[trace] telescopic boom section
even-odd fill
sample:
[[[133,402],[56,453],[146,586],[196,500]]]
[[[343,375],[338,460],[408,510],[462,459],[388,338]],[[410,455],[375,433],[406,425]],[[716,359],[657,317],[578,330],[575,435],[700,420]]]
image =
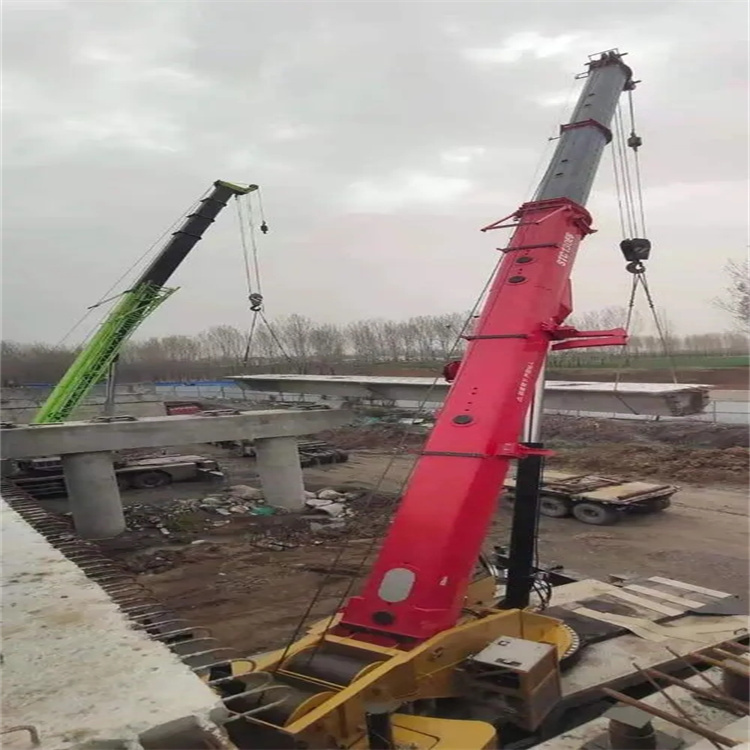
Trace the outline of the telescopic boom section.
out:
[[[424,640],[456,624],[510,462],[529,454],[518,440],[534,388],[552,341],[571,331],[558,328],[570,312],[570,275],[581,239],[591,231],[591,218],[584,208],[604,147],[610,139],[609,127],[622,91],[633,86],[631,72],[616,51],[604,53],[590,62],[586,83],[570,124],[563,126],[553,160],[533,202],[522,205],[514,215],[516,228],[499,269],[457,375],[429,439],[418,460],[387,537],[362,594],[349,600],[336,632],[362,638],[409,643]]]
[[[120,353],[124,344],[139,326],[174,290],[163,287],[231,198],[257,190],[257,185],[241,186],[216,180],[210,193],[202,199],[196,211],[189,215],[160,252],[135,283],[120,299],[54,389],[33,420],[35,424],[64,422],[80,404],[94,385],[106,376],[111,364]]]

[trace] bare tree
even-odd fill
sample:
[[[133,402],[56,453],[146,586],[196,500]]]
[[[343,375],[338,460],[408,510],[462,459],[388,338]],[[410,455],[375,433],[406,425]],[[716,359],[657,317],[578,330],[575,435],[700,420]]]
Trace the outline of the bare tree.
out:
[[[714,300],[714,306],[731,316],[733,324],[736,329],[745,333],[750,332],[750,258],[745,258],[744,261],[729,260],[725,266],[725,272],[728,278],[728,283],[723,296]]]
[[[245,350],[248,336],[235,326],[222,325],[212,327],[205,332],[204,337],[211,355],[223,362],[235,364],[241,363]]]
[[[337,363],[341,363],[344,359],[345,347],[345,338],[341,329],[334,325],[327,324],[312,328],[309,334],[309,342],[313,355],[318,362],[330,369]]]
[[[283,344],[286,355],[294,361],[297,368],[301,373],[305,373],[312,354],[311,335],[315,325],[312,320],[304,316],[295,313],[283,319],[274,327],[278,337]]]

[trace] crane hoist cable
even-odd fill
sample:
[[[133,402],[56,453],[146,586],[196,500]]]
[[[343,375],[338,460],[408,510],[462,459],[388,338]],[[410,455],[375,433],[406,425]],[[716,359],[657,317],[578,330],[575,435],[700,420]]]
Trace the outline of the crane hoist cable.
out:
[[[272,340],[278,348],[282,356],[289,362],[294,364],[294,360],[286,351],[278,335],[265,315],[258,245],[251,197],[249,193],[247,196],[236,196],[237,213],[240,231],[241,247],[249,302],[252,315],[243,358],[243,366],[247,366],[259,323],[264,324]],[[264,235],[270,231],[265,218],[261,193],[258,189],[259,230]],[[246,204],[241,200],[246,197]]]
[[[627,263],[625,268],[632,276],[624,329],[629,332],[633,323],[638,286],[642,289],[652,316],[662,350],[668,361],[672,380],[677,383],[676,367],[667,336],[659,316],[648,281],[644,262],[649,256],[652,243],[646,238],[647,232],[639,153],[643,140],[636,132],[635,113],[632,90],[627,92],[630,132],[627,136],[622,107],[618,104],[614,120],[612,153],[614,178],[622,238],[620,248]],[[615,377],[615,391],[619,385],[624,367],[626,347],[622,346],[623,355]],[[628,153],[632,152],[632,171]]]
[[[181,213],[152,243],[110,286],[99,298],[97,302],[87,307],[86,311],[63,336],[58,342],[56,347],[61,347],[95,310],[102,306],[119,298],[128,291],[127,289],[117,294],[110,296],[115,288],[132,272],[144,262],[157,248],[168,234],[200,205],[201,201],[208,195],[208,189],[199,199],[192,204],[188,210]],[[99,325],[98,322],[85,336],[82,343],[86,342]]]
[[[351,541],[356,532],[352,529],[340,539],[336,552],[326,572],[315,589],[311,598],[294,631],[286,643],[278,664],[282,665],[289,651],[302,632],[315,607],[319,602],[328,583],[336,577],[335,571],[341,562],[345,553],[351,548]],[[351,594],[359,576],[363,571],[379,540],[379,534],[373,534],[364,551],[353,566],[354,570],[345,589],[340,595],[324,628],[323,634],[327,633],[334,624],[337,613]],[[463,343],[464,337],[469,331],[482,304],[502,260],[501,256],[488,276],[484,286],[467,316],[448,353],[448,359],[455,357]],[[385,480],[405,445],[408,434],[408,425],[403,425],[390,459],[365,497],[362,507],[362,511],[369,509],[373,504]],[[424,413],[426,405],[431,402],[431,396],[442,375],[436,375],[414,411],[415,418]],[[396,494],[400,496],[411,476],[411,470],[400,483]],[[308,659],[313,660],[322,640],[310,651]]]

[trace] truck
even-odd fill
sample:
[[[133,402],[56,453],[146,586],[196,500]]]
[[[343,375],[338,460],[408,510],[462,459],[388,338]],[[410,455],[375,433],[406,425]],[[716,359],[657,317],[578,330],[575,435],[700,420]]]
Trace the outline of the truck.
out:
[[[648,483],[592,474],[578,474],[544,469],[540,490],[539,511],[541,515],[557,518],[573,517],[583,523],[595,525],[611,525],[616,523],[626,514],[639,514],[660,512],[670,507],[672,497],[679,489],[677,485]],[[509,476],[504,483],[503,501],[512,506],[515,500],[516,481],[514,476]]]
[[[195,481],[214,481],[223,479],[224,475],[217,462],[204,456],[192,455],[166,455],[156,457],[136,458],[114,457],[113,464],[118,484],[121,490],[138,489],[152,489],[166,486],[173,483]],[[15,461],[3,468],[5,477],[37,499],[66,496],[67,492],[61,458],[53,456]]]
[[[302,468],[326,464],[343,463],[349,460],[349,453],[324,441],[305,440],[298,442],[298,451]],[[217,446],[231,451],[236,455],[243,457],[255,457],[255,449],[252,440],[243,440],[239,441],[223,441],[216,443]]]
[[[349,453],[326,442],[318,440],[298,440],[298,450],[302,467],[305,468],[318,465],[348,462]],[[206,414],[228,414],[239,413],[239,410],[230,408],[206,409],[203,403],[190,401],[170,401],[165,404],[167,415]],[[241,457],[255,457],[255,451],[252,439],[221,441],[212,444],[218,447],[230,451],[235,455]]]

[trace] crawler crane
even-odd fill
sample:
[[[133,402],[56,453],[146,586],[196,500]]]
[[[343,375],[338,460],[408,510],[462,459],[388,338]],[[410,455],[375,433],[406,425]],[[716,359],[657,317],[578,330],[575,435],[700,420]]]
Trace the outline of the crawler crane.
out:
[[[125,292],[61,379],[33,419],[35,424],[59,423],[67,420],[86,397],[92,387],[112,372],[112,368],[128,339],[148,316],[176,290],[165,285],[232,197],[248,194],[258,189],[257,185],[241,186],[224,181],[216,181],[211,190],[200,202],[195,211],[188,215],[154,259],[132,286]]]
[[[561,674],[578,647],[575,629],[561,619],[530,609],[531,591],[538,570],[533,559],[542,457],[547,454],[540,442],[539,426],[545,362],[550,350],[625,343],[625,330],[581,331],[564,324],[572,309],[570,277],[580,241],[594,230],[586,204],[622,92],[630,92],[636,83],[620,52],[612,50],[590,58],[583,90],[570,122],[561,128],[554,156],[533,200],[484,230],[510,226],[515,229],[495,276],[462,361],[448,367],[453,383],[431,435],[417,461],[392,524],[360,594],[350,598],[335,615],[283,649],[250,662],[207,667],[205,677],[221,693],[234,716],[224,725],[233,743],[240,748],[386,748],[473,750],[503,746],[531,746],[562,730],[555,716],[563,704]],[[518,460],[517,491],[504,597],[498,600],[495,575],[477,575],[483,547],[510,462]],[[634,236],[620,245],[627,261],[636,272],[649,255],[649,241]]]

